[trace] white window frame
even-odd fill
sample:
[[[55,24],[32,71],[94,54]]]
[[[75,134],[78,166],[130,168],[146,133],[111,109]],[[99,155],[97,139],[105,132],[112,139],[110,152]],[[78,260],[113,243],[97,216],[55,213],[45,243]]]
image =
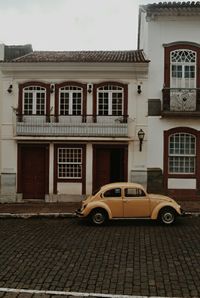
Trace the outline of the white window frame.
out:
[[[82,87],[74,86],[64,86],[59,89],[59,115],[63,116],[67,116],[74,115],[74,116],[78,115],[82,115],[83,111],[83,89]],[[67,114],[61,114],[61,93],[67,93],[69,96],[69,110]],[[78,109],[77,111],[76,109],[74,114],[73,107],[73,94],[76,94],[74,93],[81,94],[81,108],[80,113],[77,113]]]
[[[188,175],[195,174],[196,168],[196,136],[190,133],[181,132],[177,132],[170,135],[168,141],[168,170],[169,174]],[[172,143],[172,137],[177,139],[180,141]],[[185,143],[180,143],[181,138],[184,139]],[[194,140],[193,145],[192,144],[192,139]],[[187,139],[190,143],[186,143]],[[185,170],[188,169],[187,171]]]
[[[23,114],[28,115],[45,115],[46,113],[46,88],[39,86],[28,86],[23,88]],[[32,112],[30,113],[26,113],[25,106],[25,93],[28,94],[32,94]],[[44,108],[43,113],[38,113],[37,108],[37,95],[40,94],[44,94]]]
[[[122,116],[124,113],[124,88],[120,86],[112,85],[104,85],[103,87],[99,87],[97,90],[97,114],[99,115],[99,95],[100,93],[105,94],[103,93],[108,93],[108,115],[104,115],[106,116],[113,115],[113,94],[116,93],[121,94],[122,96],[122,110],[120,114],[114,115],[117,116]],[[118,88],[119,89],[114,89],[114,88]],[[105,116],[103,115],[105,114],[101,115],[100,116]]]
[[[188,49],[179,49],[170,52],[170,88],[196,88],[196,75],[197,68],[196,64],[197,58],[197,54],[195,51]],[[193,66],[194,68],[194,78],[192,77],[185,78],[185,70],[187,66]],[[172,74],[173,74],[172,70],[173,66],[180,66],[182,75],[179,79],[179,77],[173,77]],[[185,58],[185,61],[178,61],[179,59],[179,54],[181,58],[181,53],[184,53],[182,52],[187,52],[195,57],[195,61],[193,62],[191,57],[187,58]],[[176,55],[177,53],[177,58],[173,57],[173,55]]]
[[[58,179],[67,179],[71,180],[78,179],[82,179],[83,161],[83,152],[82,148],[78,147],[59,147],[57,153],[57,157],[58,175]],[[66,156],[64,158],[68,155],[66,154],[71,155],[72,160],[66,161],[60,161],[60,155],[61,151],[64,151],[64,153]],[[66,169],[68,165],[68,170],[65,171],[67,172],[65,173],[70,172],[73,174],[71,175],[60,175],[60,166],[62,166],[62,165],[66,166]],[[80,172],[80,176],[76,174]],[[77,170],[78,167],[78,172]],[[68,154],[67,152],[68,150]]]

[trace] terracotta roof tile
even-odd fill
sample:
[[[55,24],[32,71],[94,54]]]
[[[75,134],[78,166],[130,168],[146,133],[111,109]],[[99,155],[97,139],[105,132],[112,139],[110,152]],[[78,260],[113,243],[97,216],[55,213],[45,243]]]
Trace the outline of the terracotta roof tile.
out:
[[[25,62],[78,62],[93,62],[98,63],[102,62],[109,63],[130,62],[137,63],[146,62],[150,62],[146,58],[142,50],[131,50],[129,51],[35,51],[26,55],[12,60],[11,62],[16,62],[20,63]]]
[[[190,16],[199,15],[200,13],[200,4],[199,0],[198,2],[191,1],[193,2],[188,1],[186,2],[162,2],[144,5],[141,5],[141,6],[147,13],[147,17],[159,15],[161,16],[164,15],[177,15],[177,16],[181,15],[186,16]]]

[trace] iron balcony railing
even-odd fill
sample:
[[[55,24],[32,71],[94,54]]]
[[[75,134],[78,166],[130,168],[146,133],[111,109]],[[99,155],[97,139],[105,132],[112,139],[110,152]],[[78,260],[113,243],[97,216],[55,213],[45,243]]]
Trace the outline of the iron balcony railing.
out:
[[[102,116],[86,115],[82,116],[66,115],[49,115],[51,116],[43,115],[16,115],[16,122],[15,132],[16,136],[49,136],[56,137],[61,136],[98,137],[128,137],[128,116]]]
[[[169,112],[173,113],[180,112],[193,113],[200,112],[200,89],[198,88],[164,88],[163,91],[163,112]]]

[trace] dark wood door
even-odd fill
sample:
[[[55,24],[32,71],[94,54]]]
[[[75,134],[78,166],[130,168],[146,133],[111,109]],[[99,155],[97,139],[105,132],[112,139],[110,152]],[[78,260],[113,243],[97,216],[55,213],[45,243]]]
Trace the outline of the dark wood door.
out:
[[[22,149],[22,187],[23,199],[44,199],[45,195],[45,147],[25,147],[23,148]]]
[[[96,150],[95,163],[95,169],[93,185],[93,191],[97,190],[99,187],[105,184],[109,183],[110,179],[110,150],[106,149],[98,149]]]

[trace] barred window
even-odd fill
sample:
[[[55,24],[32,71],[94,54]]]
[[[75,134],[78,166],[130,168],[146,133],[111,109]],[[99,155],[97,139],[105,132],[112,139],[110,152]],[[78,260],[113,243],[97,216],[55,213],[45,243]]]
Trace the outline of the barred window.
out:
[[[82,178],[82,148],[58,148],[58,178],[63,179],[78,179]]]
[[[44,87],[36,86],[28,86],[30,87],[25,87],[23,90],[23,113],[26,115],[45,115],[46,99],[46,90]]]
[[[107,85],[102,87],[98,88],[97,94],[98,96],[98,100],[97,105],[98,115],[109,115],[118,116],[123,115],[123,107],[124,95],[123,88],[119,86],[111,85]]]
[[[195,173],[196,151],[196,138],[194,135],[187,133],[175,133],[169,137],[169,173],[186,174],[193,174]]]
[[[61,88],[60,87],[59,96],[59,111],[60,115],[81,115],[82,113],[82,102],[83,92],[81,87],[71,86],[66,86]]]

